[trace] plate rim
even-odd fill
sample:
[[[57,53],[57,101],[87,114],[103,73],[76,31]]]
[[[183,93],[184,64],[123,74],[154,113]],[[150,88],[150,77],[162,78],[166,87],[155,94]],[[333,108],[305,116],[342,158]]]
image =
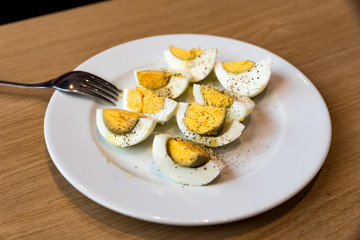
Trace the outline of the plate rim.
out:
[[[110,52],[115,48],[119,46],[130,42],[141,41],[153,38],[177,36],[178,37],[182,36],[189,37],[199,37],[197,36],[216,38],[234,41],[254,47],[263,51],[269,52],[288,64],[295,70],[305,79],[307,80],[313,90],[315,90],[325,109],[324,109],[328,119],[328,131],[329,137],[326,146],[323,150],[324,154],[323,159],[319,163],[317,167],[313,169],[313,175],[303,182],[302,186],[292,192],[288,193],[288,195],[280,201],[274,204],[258,210],[246,216],[227,218],[215,218],[207,222],[201,221],[181,221],[161,219],[154,219],[153,217],[139,216],[129,211],[119,211],[119,209],[113,207],[95,198],[88,192],[78,186],[74,181],[66,172],[58,161],[55,152],[51,150],[54,146],[51,146],[51,141],[49,141],[49,131],[48,127],[49,123],[49,115],[53,110],[49,108],[54,104],[55,99],[63,93],[55,91],[50,100],[45,114],[44,125],[44,132],[46,145],[52,160],[59,171],[71,185],[87,197],[101,205],[118,213],[142,220],[158,223],[172,225],[185,225],[189,226],[200,225],[209,225],[225,223],[239,220],[251,217],[267,211],[285,202],[295,195],[311,182],[321,168],[326,158],[330,148],[332,131],[331,120],[329,112],[326,103],[321,94],[309,79],[297,68],[289,62],[281,57],[263,48],[244,41],[218,36],[202,34],[165,34],[161,35],[156,35],[121,43],[98,53],[86,60],[74,69],[79,69],[86,65],[87,62],[95,59],[102,54],[106,54],[106,52]]]

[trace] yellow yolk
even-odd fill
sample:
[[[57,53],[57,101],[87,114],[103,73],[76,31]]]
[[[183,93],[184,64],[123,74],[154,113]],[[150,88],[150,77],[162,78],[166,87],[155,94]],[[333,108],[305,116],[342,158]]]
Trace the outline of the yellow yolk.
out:
[[[217,134],[222,127],[225,121],[226,113],[226,108],[207,106],[197,103],[190,103],[187,108],[183,121],[188,130],[196,134],[212,136]]]
[[[143,108],[143,96],[141,93],[141,92],[131,89],[128,90],[127,101],[127,106],[132,110],[136,112],[141,113]]]
[[[186,50],[170,45],[170,51],[174,56],[183,60],[190,60],[194,59],[202,54],[202,50],[199,48],[195,49],[195,48],[190,49],[192,50]]]
[[[238,74],[249,70],[253,68],[255,64],[255,63],[251,61],[245,60],[246,61],[242,61],[226,62],[222,63],[223,68],[228,72],[231,73]]]
[[[204,148],[199,145],[187,140],[179,138],[170,138],[167,142],[167,150],[170,157],[175,163],[181,166],[186,167],[198,167],[203,165],[210,160],[210,156]]]
[[[220,90],[213,87],[201,86],[200,91],[204,99],[205,104],[211,106],[228,108],[229,107],[233,104],[234,100],[229,94],[225,92]]]
[[[120,109],[116,109],[114,108],[112,109],[103,109],[102,112],[103,120],[105,125],[109,131],[115,134],[122,135],[127,133],[131,131],[135,126],[140,118],[145,116],[141,114],[133,112]]]
[[[153,71],[149,70],[147,71],[138,71],[137,73],[137,77],[140,85],[147,89],[154,90],[160,89],[161,88],[167,86],[172,76],[172,74],[168,72],[164,71]]]
[[[156,113],[160,111],[164,104],[165,98],[157,95],[157,94],[145,89],[140,87],[136,87],[136,91],[140,92],[142,94],[143,98],[143,104],[142,113],[148,114],[152,114]]]
[[[127,99],[127,106],[132,110],[140,113],[149,114],[153,114],[159,112],[163,106],[165,101],[165,97],[161,97],[154,93],[150,91],[140,87],[136,87],[136,90],[130,89],[129,88]]]

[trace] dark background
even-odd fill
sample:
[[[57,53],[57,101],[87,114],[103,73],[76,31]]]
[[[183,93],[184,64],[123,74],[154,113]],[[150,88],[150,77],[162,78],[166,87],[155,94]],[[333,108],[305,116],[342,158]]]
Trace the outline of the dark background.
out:
[[[85,5],[102,1],[100,0],[88,0],[58,1],[46,1],[26,0],[24,1],[3,1],[0,8],[0,24],[4,24],[13,22],[29,18],[43,15],[55,12]]]

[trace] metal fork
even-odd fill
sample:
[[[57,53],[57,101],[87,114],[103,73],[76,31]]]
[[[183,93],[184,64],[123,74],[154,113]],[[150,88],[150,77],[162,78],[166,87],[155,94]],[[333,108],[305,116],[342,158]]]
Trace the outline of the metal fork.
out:
[[[0,80],[0,85],[7,85],[20,87],[39,88],[53,88],[62,91],[75,93],[97,98],[108,103],[115,105],[115,101],[119,98],[119,95],[122,91],[112,84],[105,80],[93,74],[87,72],[81,71],[71,71],[53,79],[46,82],[40,83],[30,84],[13,82],[5,81]]]

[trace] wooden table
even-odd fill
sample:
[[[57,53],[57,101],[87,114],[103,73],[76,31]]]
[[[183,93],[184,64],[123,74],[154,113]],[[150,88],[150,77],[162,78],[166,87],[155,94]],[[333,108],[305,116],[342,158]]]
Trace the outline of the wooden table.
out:
[[[316,86],[324,98],[331,114],[333,134],[330,152],[322,169],[314,180],[301,192],[285,203],[267,212],[249,219],[222,225],[202,227],[182,227],[159,225],[130,218],[111,211],[86,198],[68,183],[53,164],[45,145],[43,130],[43,121],[46,108],[53,90],[35,90],[0,87],[0,166],[0,239],[306,239],[360,239],[360,152],[359,148],[360,122],[359,106],[360,70],[360,5],[356,0],[250,1],[171,1],[161,0],[157,1],[107,1],[31,19],[0,26],[0,79],[24,82],[38,82],[47,80],[72,69],[93,55],[118,44],[147,36],[176,33],[201,33],[228,37],[256,44],[273,52],[297,66]]]

